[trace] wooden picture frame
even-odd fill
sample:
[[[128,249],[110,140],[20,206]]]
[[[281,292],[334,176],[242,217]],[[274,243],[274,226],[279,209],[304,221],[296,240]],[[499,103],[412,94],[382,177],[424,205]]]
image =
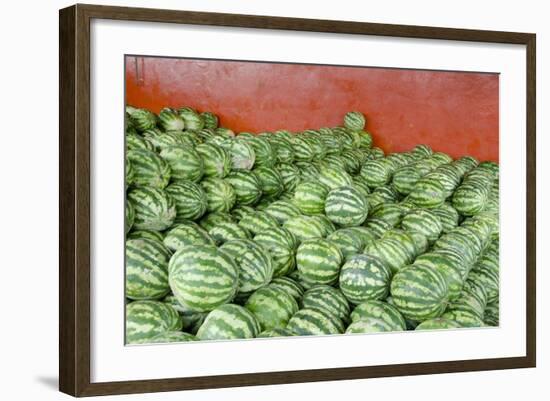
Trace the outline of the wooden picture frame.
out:
[[[60,391],[75,396],[83,396],[197,389],[368,378],[503,369],[536,367],[536,269],[535,265],[536,243],[536,169],[535,165],[536,77],[536,34],[337,21],[260,16],[84,5],[76,5],[60,10],[59,19],[60,34],[59,107],[60,135],[59,150],[60,154],[59,219],[60,229],[59,244],[59,311],[59,385]],[[404,364],[398,365],[338,368],[182,378],[92,383],[90,376],[90,185],[90,22],[94,18],[117,20],[191,24],[217,26],[351,34],[462,41],[469,41],[526,45],[526,89],[527,109],[526,130],[527,134],[526,251],[526,356],[520,357]]]

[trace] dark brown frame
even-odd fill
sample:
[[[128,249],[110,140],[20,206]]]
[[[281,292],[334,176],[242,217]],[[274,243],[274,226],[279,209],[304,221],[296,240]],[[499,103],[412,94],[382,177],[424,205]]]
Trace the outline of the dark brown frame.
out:
[[[536,367],[536,267],[535,263],[536,241],[536,126],[536,34],[413,26],[261,16],[86,5],[79,4],[60,10],[59,18],[60,96],[59,112],[60,128],[59,225],[60,284],[59,291],[59,391],[75,396],[85,396],[213,388],[382,377],[532,367]],[[526,45],[527,137],[527,157],[526,298],[526,356],[519,357],[375,366],[273,372],[202,377],[90,383],[90,102],[90,22],[92,18],[105,19],[286,30],[449,40],[517,44]]]

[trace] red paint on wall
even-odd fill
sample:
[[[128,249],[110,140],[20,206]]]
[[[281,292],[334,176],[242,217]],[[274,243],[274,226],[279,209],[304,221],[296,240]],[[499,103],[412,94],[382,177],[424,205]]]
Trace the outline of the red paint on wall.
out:
[[[344,114],[352,110],[362,111],[367,116],[367,128],[373,135],[375,144],[387,152],[408,150],[418,143],[426,143],[435,150],[447,152],[454,157],[470,154],[481,160],[498,161],[499,111],[499,76],[494,74],[311,65],[156,58],[142,58],[128,57],[126,65],[126,103],[158,112],[163,107],[189,106],[202,111],[211,111],[219,115],[221,125],[239,132],[244,131],[259,132],[285,129],[296,131],[312,128],[341,125]]]

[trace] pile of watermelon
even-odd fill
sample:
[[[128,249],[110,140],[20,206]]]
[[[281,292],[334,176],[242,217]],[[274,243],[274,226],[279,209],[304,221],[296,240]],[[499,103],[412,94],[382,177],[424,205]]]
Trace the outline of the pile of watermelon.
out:
[[[199,112],[189,107],[164,109],[157,115],[147,110],[128,106],[126,110],[126,343],[146,343],[257,338],[262,337],[344,334],[493,326],[499,325],[499,165],[491,161],[480,162],[469,155],[456,159],[422,144],[407,152],[386,154],[373,145],[371,134],[365,130],[365,116],[358,111],[345,114],[342,126],[293,133],[283,130],[255,134],[219,127],[218,117],[210,112]]]

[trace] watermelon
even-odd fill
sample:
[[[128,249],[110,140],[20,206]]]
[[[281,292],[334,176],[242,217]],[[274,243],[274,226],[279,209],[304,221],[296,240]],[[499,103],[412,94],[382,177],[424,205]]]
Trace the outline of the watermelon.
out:
[[[239,286],[238,291],[241,293],[248,293],[266,285],[271,281],[274,272],[273,263],[270,254],[262,246],[251,240],[245,239],[238,239],[224,243],[219,249],[229,255],[235,262],[239,269]]]
[[[162,242],[164,237],[162,232],[151,230],[133,230],[127,235],[127,239],[141,239],[143,238],[150,239]]]
[[[289,231],[301,242],[309,239],[320,238],[324,237],[326,233],[325,228],[322,223],[313,216],[307,216],[301,215],[299,216],[293,217],[287,220],[283,225],[284,228]]]
[[[223,179],[213,177],[205,179],[201,182],[202,187],[205,192],[207,201],[207,212],[229,212],[234,206],[236,202],[236,193],[230,183]]]
[[[276,160],[276,154],[270,143],[264,138],[256,136],[250,137],[240,138],[237,140],[243,140],[247,142],[254,149],[255,157],[255,166],[260,167],[273,168],[275,164]]]
[[[342,292],[350,303],[357,304],[370,300],[383,299],[388,295],[391,273],[390,269],[378,258],[368,255],[356,255],[347,259],[341,269],[339,280],[339,285]]]
[[[404,317],[411,320],[422,321],[438,317],[440,317],[446,308],[448,300],[448,289],[445,278],[439,271],[432,267],[424,264],[408,266],[399,270],[394,276],[391,282],[390,290],[394,304]]]
[[[217,116],[213,113],[207,111],[205,112],[200,113],[200,115],[204,123],[204,128],[211,129],[215,129],[218,127],[219,121]]]
[[[153,113],[148,110],[129,107],[127,105],[126,111],[129,115],[132,126],[140,132],[142,132],[155,127],[157,118]]]
[[[183,107],[178,110],[179,116],[183,119],[185,126],[185,130],[199,130],[203,129],[205,125],[203,120],[201,116],[194,110],[188,107]]]
[[[268,285],[268,286],[257,289],[248,299],[244,306],[257,318],[262,331],[278,328],[285,328],[289,320],[299,309],[296,300],[289,294],[279,287]]]
[[[166,187],[165,191],[175,201],[176,217],[179,221],[184,220],[196,220],[203,216],[206,211],[207,203],[206,195],[201,186],[192,182],[184,181],[173,183]]]
[[[278,200],[270,204],[265,210],[265,212],[276,220],[280,224],[282,224],[290,218],[295,217],[301,214],[300,209],[291,202],[282,200]]]
[[[322,164],[319,169],[319,174],[317,178],[318,182],[322,183],[330,189],[334,189],[346,186],[347,187],[352,186],[353,182],[351,176],[347,173],[345,169],[342,169],[325,164]]]
[[[204,175],[207,177],[214,177],[223,178],[229,173],[232,163],[231,157],[227,151],[221,146],[211,143],[203,143],[195,147],[197,153],[201,156],[204,167]]]
[[[338,317],[343,322],[349,322],[350,308],[348,301],[340,290],[328,285],[315,285],[304,293],[303,297],[301,300],[301,304],[303,308],[312,309],[316,309],[327,312],[334,316]]]
[[[385,233],[393,228],[390,224],[383,220],[379,218],[368,218],[363,226],[367,227],[375,238],[381,238]]]
[[[372,208],[372,209],[369,213],[370,218],[380,219],[385,221],[389,224],[394,227],[398,226],[401,221],[404,214],[404,209],[400,205],[393,203],[388,202],[384,202],[379,204]]]
[[[391,238],[386,238],[384,239],[380,239],[369,244],[365,247],[364,252],[365,254],[376,258],[383,263],[385,267],[389,268],[392,273],[395,273],[412,261],[412,256],[409,249],[399,241]]]
[[[414,186],[412,190],[408,195],[408,199],[417,206],[423,208],[433,208],[441,206],[444,202],[448,194],[442,184],[438,181],[427,178],[421,178]]]
[[[291,142],[294,152],[294,157],[296,161],[311,161],[314,156],[314,151],[310,143],[306,138],[301,135],[296,135],[292,137]]]
[[[204,322],[197,332],[197,338],[202,341],[207,340],[249,339],[254,338],[261,332],[260,324],[252,313],[244,307],[233,304],[226,304],[218,307],[209,313]]]
[[[267,138],[276,154],[278,162],[283,163],[292,163],[294,160],[294,150],[291,143],[289,139],[276,135],[269,135],[269,137]]]
[[[238,221],[231,214],[223,212],[217,212],[215,213],[209,213],[204,216],[199,222],[201,227],[208,231],[210,230],[219,224],[222,224],[226,222],[234,222]]]
[[[234,189],[236,197],[236,203],[239,205],[252,205],[258,202],[262,195],[261,183],[255,174],[247,170],[233,170],[225,179]]]
[[[195,341],[197,340],[195,336],[189,333],[184,332],[180,331],[169,331],[162,333],[151,338],[147,343],[169,343],[178,342]]]
[[[266,330],[258,334],[257,338],[264,338],[279,337],[283,337],[294,336],[294,333],[293,333],[289,330],[285,328],[273,328],[275,329]]]
[[[469,311],[463,310],[451,310],[453,311],[448,311],[443,314],[442,318],[454,321],[462,327],[482,327],[485,325],[482,319],[477,315]]]
[[[134,171],[133,185],[140,187],[145,187],[163,189],[168,185],[171,175],[171,170],[169,165],[160,157],[155,153],[149,150],[143,149],[135,149],[127,152],[127,157],[131,164]]]
[[[289,321],[286,328],[296,335],[304,336],[305,335],[320,335],[341,334],[344,330],[344,326],[341,320],[337,317],[325,311],[317,309],[304,308],[295,313]]]
[[[351,323],[347,328],[345,332],[347,334],[371,333],[382,332],[386,332],[393,331],[393,327],[385,321],[379,318],[371,317],[365,317],[365,318]]]
[[[134,224],[135,214],[134,208],[132,205],[132,203],[127,200],[126,199],[125,206],[125,234],[128,234],[132,228],[133,224]]]
[[[415,231],[426,236],[429,241],[433,242],[439,238],[443,229],[440,219],[438,218],[436,214],[428,210],[420,209],[416,209],[406,214],[401,221],[401,226],[408,231]]]
[[[259,180],[263,194],[270,197],[277,197],[283,192],[284,188],[284,184],[281,175],[278,170],[273,168],[265,167],[260,166],[253,169],[253,171],[256,175]]]
[[[431,156],[433,153],[433,151],[428,145],[424,144],[419,144],[414,147],[411,152],[415,158],[425,158]]]
[[[164,245],[169,249],[174,252],[186,246],[197,245],[214,245],[214,241],[206,231],[200,226],[194,222],[188,221],[189,222],[177,224],[167,232],[163,240]]]
[[[236,136],[234,131],[228,128],[222,127],[218,127],[214,129],[214,133],[216,137],[217,136],[221,137],[225,139],[229,138],[233,138]]]
[[[256,212],[247,215],[242,218],[239,222],[239,226],[254,234],[270,230],[271,228],[275,228],[279,227],[277,221],[267,213],[263,211],[254,211]]]
[[[297,239],[291,232],[281,227],[275,227],[258,234],[252,239],[257,243],[262,246],[268,251],[272,258],[274,270],[273,276],[278,277],[283,276],[290,272],[295,266],[295,250],[297,246]]]
[[[132,189],[128,192],[127,198],[131,203],[135,213],[133,228],[137,230],[152,230],[161,231],[171,226],[176,216],[176,208],[174,199],[164,191],[157,188],[144,187]]]
[[[174,331],[181,330],[182,326],[182,322],[180,317],[175,309],[169,305],[159,301],[147,300],[142,300],[129,303],[126,306],[126,343],[133,344],[147,343],[154,337],[168,331]]]
[[[170,252],[161,242],[150,239],[128,239],[126,243],[126,297],[134,300],[157,299],[164,297],[170,290],[168,283],[168,263],[171,256]]]
[[[158,121],[163,130],[168,131],[182,131],[185,126],[183,119],[172,109],[168,108],[163,108],[160,112],[158,116]]]
[[[404,195],[410,194],[418,181],[422,178],[421,174],[415,166],[410,165],[403,167],[399,168],[393,175],[392,182],[397,191]]]
[[[301,300],[304,293],[304,289],[298,282],[287,276],[277,277],[273,279],[269,285],[272,287],[280,288],[285,292],[293,297],[296,301]]]
[[[465,272],[466,267],[462,264],[457,263],[456,260],[444,254],[436,252],[430,252],[419,256],[415,261],[415,265],[420,264],[426,264],[439,271],[445,278],[449,292],[449,300],[452,301],[458,298],[461,292],[464,280]]]
[[[360,226],[365,220],[369,212],[368,204],[362,193],[356,189],[350,186],[333,189],[328,193],[324,207],[325,214],[331,222],[344,226]]]
[[[232,169],[237,170],[251,170],[255,163],[255,155],[254,148],[250,144],[245,141],[242,141],[230,139],[226,139],[219,144],[230,154],[231,159],[231,163]]]
[[[198,312],[193,310],[188,307],[181,304],[174,295],[170,293],[165,297],[162,301],[172,306],[179,314],[182,320],[183,330],[190,332],[188,333],[196,334],[199,328],[202,324],[208,313],[209,312]]]
[[[353,255],[361,253],[363,248],[363,242],[361,237],[355,232],[346,228],[342,228],[335,231],[327,236],[327,240],[334,245],[339,249],[343,256],[344,260]]]
[[[338,247],[326,240],[320,239],[316,239],[308,241],[304,241],[298,248],[296,256],[296,261],[297,267],[303,279],[313,284],[331,284],[337,281],[343,257]]]
[[[232,220],[240,221],[244,217],[249,215],[255,213],[255,209],[249,206],[245,206],[241,205],[236,207],[231,211]]]
[[[402,249],[406,252],[410,261],[414,260],[416,256],[425,251],[425,249],[419,249],[415,240],[414,236],[408,231],[396,228],[394,228],[384,233],[381,240],[390,240],[397,241],[400,245]],[[422,252],[418,251],[422,250]]]
[[[452,199],[452,205],[460,214],[468,216],[475,215],[483,210],[488,200],[491,189],[491,180],[484,180],[481,182],[475,182],[467,177],[454,193]]]
[[[442,228],[442,232],[446,233],[458,226],[459,220],[459,214],[450,203],[446,202],[437,208],[431,209],[430,211],[439,218]]]
[[[377,159],[375,160],[370,160],[364,163],[360,173],[370,187],[375,188],[384,185],[388,183],[390,179],[392,174],[390,164],[387,160],[383,159]]]
[[[370,300],[357,305],[350,314],[352,323],[371,318],[380,319],[390,328],[390,331],[399,331],[406,330],[406,324],[405,320],[399,311],[393,306],[384,301],[376,300]]]
[[[348,112],[344,117],[344,126],[354,131],[360,131],[364,129],[366,121],[365,117],[361,112],[355,111],[351,111],[353,112]]]
[[[127,134],[125,138],[126,140],[126,148],[129,152],[130,150],[143,149],[153,151],[154,147],[151,142],[144,138],[138,135]]]
[[[445,318],[433,318],[435,319],[430,319],[423,322],[418,325],[415,330],[437,330],[446,329],[461,328],[462,326],[456,321]]]
[[[210,245],[191,245],[179,249],[171,258],[168,266],[169,274],[169,283],[174,295],[181,304],[199,312],[204,312],[212,310],[219,306],[232,300],[237,291],[239,283],[239,268],[232,258],[226,253]]]
[[[248,239],[252,236],[249,231],[243,228],[236,223],[232,222],[224,221],[226,222],[221,222],[213,227],[208,232],[210,236],[218,245],[224,243],[228,241],[239,239]]]
[[[319,182],[304,182],[297,185],[294,195],[293,204],[303,213],[309,215],[317,214],[323,212],[325,207],[325,203],[329,190],[327,186]]]
[[[295,166],[291,164],[285,163],[279,163],[276,168],[282,180],[284,189],[285,191],[294,192],[297,185],[300,182],[301,176],[300,170]]]

